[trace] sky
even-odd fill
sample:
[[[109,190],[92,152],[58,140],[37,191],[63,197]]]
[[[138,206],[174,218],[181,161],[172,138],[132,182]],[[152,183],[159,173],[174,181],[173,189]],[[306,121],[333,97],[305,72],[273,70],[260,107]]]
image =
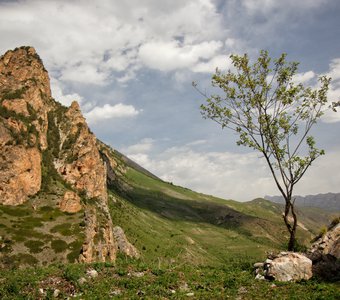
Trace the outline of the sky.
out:
[[[262,49],[268,50],[272,57],[277,57],[285,51],[288,61],[300,61],[299,73],[295,80],[313,86],[320,75],[327,75],[333,78],[329,93],[329,102],[340,99],[340,1],[336,0],[225,0],[132,0],[70,1],[56,0],[0,1],[0,53],[19,46],[33,46],[41,57],[50,76],[53,97],[66,106],[74,100],[78,101],[92,131],[103,141],[132,159],[162,179],[203,193],[240,201],[248,201],[258,197],[278,194],[268,168],[260,155],[250,149],[237,146],[235,134],[227,129],[222,130],[215,122],[202,118],[199,107],[205,100],[192,86],[192,81],[197,82],[201,90],[209,94],[215,92],[211,85],[211,77],[217,67],[225,71],[231,66],[229,54],[247,54],[254,60]],[[296,194],[304,195],[331,192],[340,192],[340,113],[328,113],[315,127],[313,133],[319,146],[326,150],[326,155],[316,160],[296,187]]]

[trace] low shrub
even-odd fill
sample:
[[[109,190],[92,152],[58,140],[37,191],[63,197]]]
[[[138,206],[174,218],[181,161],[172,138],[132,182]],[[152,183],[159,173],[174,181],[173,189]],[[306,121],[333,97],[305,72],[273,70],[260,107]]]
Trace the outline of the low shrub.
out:
[[[58,240],[54,240],[51,242],[51,246],[53,250],[57,253],[63,252],[64,251],[68,248],[68,244],[64,241],[59,239]]]

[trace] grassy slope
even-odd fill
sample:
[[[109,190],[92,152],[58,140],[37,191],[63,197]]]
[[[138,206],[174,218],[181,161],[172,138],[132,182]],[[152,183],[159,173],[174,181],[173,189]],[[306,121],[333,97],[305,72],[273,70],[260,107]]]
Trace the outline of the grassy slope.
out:
[[[221,199],[197,193],[190,190],[169,184],[150,176],[142,170],[126,167],[126,171],[119,174],[119,182],[124,184],[124,189],[111,187],[109,201],[113,222],[123,228],[130,241],[135,244],[142,254],[141,260],[133,260],[120,256],[115,264],[106,263],[82,264],[56,264],[46,267],[36,267],[22,270],[14,269],[3,269],[0,276],[0,299],[51,299],[54,291],[59,290],[59,298],[75,297],[73,299],[187,299],[190,294],[192,299],[336,299],[340,291],[339,285],[335,283],[326,283],[316,280],[298,283],[278,283],[273,287],[271,282],[255,281],[252,266],[254,262],[265,257],[265,250],[278,250],[283,244],[285,232],[280,215],[281,206],[261,199],[245,203]],[[82,218],[81,213],[72,215],[64,214],[54,209],[46,209],[47,205],[55,204],[53,189],[57,187],[64,189],[61,182],[55,181],[49,192],[40,193],[26,204],[15,208],[0,207],[1,223],[0,228],[1,234],[8,234],[24,243],[31,240],[41,240],[49,247],[53,248],[51,242],[59,237],[64,240],[71,236],[63,236],[62,232],[71,228],[64,228],[67,222],[78,228],[72,235],[82,234],[81,222]],[[319,211],[305,211],[301,219],[305,226],[314,230],[322,224],[328,216],[323,217]],[[30,255],[43,246],[34,243],[23,249]],[[100,275],[96,278],[88,278],[85,271],[91,268],[96,269]],[[35,238],[35,233],[45,229],[46,236]],[[31,201],[40,203],[37,210],[32,210]],[[67,241],[67,253],[72,252],[71,241]],[[22,257],[23,262],[32,263],[31,257]],[[86,278],[86,283],[80,284],[78,280],[82,277]],[[50,229],[59,225],[63,225],[54,232]],[[303,231],[302,237],[310,236],[308,232]]]
[[[56,204],[59,196],[44,192],[41,192],[37,195],[29,199],[25,204],[13,207],[0,205],[0,265],[5,268],[11,268],[26,265],[49,264],[53,262],[73,262],[78,258],[84,237],[84,231],[83,212],[72,214],[64,213],[60,211]]]
[[[117,186],[111,186],[110,194],[114,200],[109,202],[114,224],[123,227],[130,241],[142,252],[142,258],[147,262],[155,262],[159,264],[174,263],[188,263],[196,265],[223,265],[236,255],[246,258],[261,259],[265,256],[265,251],[277,250],[283,247],[287,237],[280,215],[283,206],[262,199],[258,199],[245,203],[222,199],[194,192],[190,190],[164,182],[123,158],[121,154],[110,149],[111,154],[121,167],[117,176]],[[52,168],[48,166],[43,184],[43,190],[22,206],[12,207],[0,206],[0,231],[1,241],[0,257],[2,264],[8,267],[23,264],[35,265],[38,261],[45,264],[55,261],[63,262],[72,261],[77,257],[83,240],[83,212],[76,214],[66,214],[59,211],[56,204],[67,188],[62,180],[57,176],[53,176]],[[316,233],[322,225],[328,223],[329,214],[320,213],[320,210],[306,208],[300,214],[300,220],[309,231],[299,228],[300,241],[308,242],[312,236],[311,232]],[[48,161],[43,165],[49,166]],[[47,177],[48,185],[44,182]]]
[[[277,250],[283,247],[287,238],[286,230],[281,217],[282,206],[263,199],[258,199],[245,203],[229,200],[225,200],[191,191],[187,189],[164,182],[133,166],[128,167],[120,159],[120,154],[111,153],[118,162],[125,165],[126,173],[120,174],[121,180],[129,187],[123,192],[113,188],[110,190],[117,202],[110,205],[114,223],[121,226],[125,231],[128,237],[142,253],[143,258],[149,261],[175,261],[179,262],[206,265],[218,265],[223,264],[235,255],[260,259],[265,255],[265,251]],[[321,226],[326,223],[331,216],[327,213],[319,214],[307,212],[299,213],[303,229],[299,228],[298,235],[301,241],[305,243],[309,241],[314,233],[318,231]]]

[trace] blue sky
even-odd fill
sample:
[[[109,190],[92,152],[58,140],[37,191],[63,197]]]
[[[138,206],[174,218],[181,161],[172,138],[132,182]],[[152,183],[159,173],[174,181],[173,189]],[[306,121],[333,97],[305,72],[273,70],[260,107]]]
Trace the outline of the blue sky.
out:
[[[233,53],[247,53],[254,59],[261,49],[267,49],[274,58],[286,51],[289,60],[300,61],[299,75],[296,79],[308,85],[314,85],[317,77],[323,73],[333,78],[329,96],[330,101],[340,100],[340,0],[306,0],[302,1],[248,0],[215,1],[211,0],[131,1],[0,1],[0,47],[1,53],[22,45],[30,45],[36,48],[50,74],[53,96],[63,104],[69,105],[73,99],[79,102],[92,130],[100,139],[127,155],[146,168],[163,179],[205,193],[243,201],[270,194],[278,194],[266,166],[257,153],[235,146],[236,138],[232,132],[220,129],[215,123],[201,118],[199,107],[204,100],[191,86],[191,81],[196,81],[202,89],[211,92],[210,78],[216,67],[226,70],[230,66],[229,55]],[[326,150],[326,155],[316,161],[297,187],[296,193],[301,195],[329,192],[340,192],[340,137],[340,113],[327,113],[314,130],[317,142]]]

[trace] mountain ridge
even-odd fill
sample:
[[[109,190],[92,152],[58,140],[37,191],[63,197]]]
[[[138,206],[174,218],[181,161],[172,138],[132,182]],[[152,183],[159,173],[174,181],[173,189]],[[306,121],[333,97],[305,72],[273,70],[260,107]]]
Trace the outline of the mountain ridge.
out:
[[[330,211],[340,211],[340,193],[319,193],[321,194],[312,195],[300,196],[298,195],[294,196],[296,205],[302,207],[316,207]],[[277,203],[284,203],[284,200],[282,196],[270,196],[266,195],[264,198],[270,201]]]

